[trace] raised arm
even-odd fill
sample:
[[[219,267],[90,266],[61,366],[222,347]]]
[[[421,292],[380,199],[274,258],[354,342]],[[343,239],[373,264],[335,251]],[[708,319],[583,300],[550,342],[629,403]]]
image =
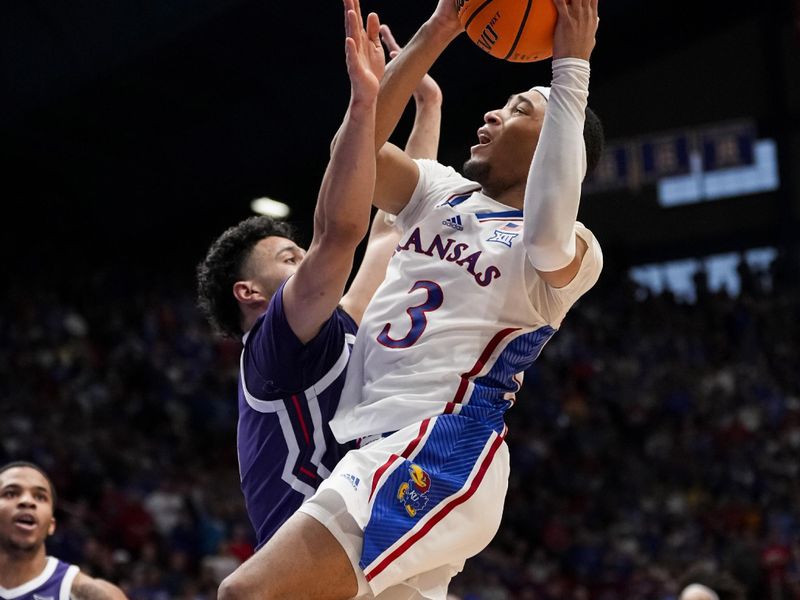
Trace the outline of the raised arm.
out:
[[[401,117],[407,103],[420,82],[440,55],[453,39],[463,32],[463,28],[457,17],[454,0],[440,0],[431,17],[424,23],[394,60],[388,66],[380,87],[376,117],[376,149],[380,148],[390,137]]]
[[[345,45],[347,68],[351,84],[351,96],[348,108],[321,185],[315,212],[313,238],[305,258],[283,290],[287,321],[301,342],[310,341],[333,312],[340,301],[351,270],[356,247],[367,233],[375,179],[375,113],[378,90],[385,64],[383,50],[380,44],[378,16],[373,13],[368,16],[365,30],[361,17],[358,0],[344,0],[346,29]]]
[[[552,286],[558,288],[566,286],[577,274],[588,245],[574,233],[581,192],[581,186],[586,170],[586,152],[583,135],[589,80],[589,58],[594,47],[598,20],[597,0],[554,0],[558,13],[554,42],[553,79],[541,133],[527,181],[524,204],[525,221],[524,238],[530,261],[542,279]]]
[[[419,82],[413,92],[413,96],[415,107],[415,117],[412,129],[405,147],[405,153],[412,158],[424,158],[433,159],[437,158],[441,124],[441,112],[443,97],[440,87],[430,74],[426,73]],[[395,39],[389,25],[383,24],[381,28],[381,38],[393,60],[399,55],[402,48]],[[386,68],[391,68],[391,62]]]
[[[451,0],[440,0],[433,15],[427,20],[398,55],[388,66],[381,85],[376,116],[376,148],[379,149],[374,204],[392,214],[397,214],[405,207],[418,181],[419,173],[416,165],[407,154],[387,142],[414,91],[436,60],[453,39],[463,31],[456,12],[455,3]]]
[[[373,221],[365,254],[356,276],[341,304],[351,317],[359,323],[368,304],[380,284],[384,280],[387,266],[399,240],[400,232],[386,222],[387,213],[379,209]],[[437,155],[441,118],[442,92],[432,76],[426,74],[413,92],[416,109],[414,123],[405,148],[405,153],[412,158],[426,158],[435,159]],[[381,25],[381,37],[390,54],[391,59],[395,58],[401,49],[394,38],[388,26]]]

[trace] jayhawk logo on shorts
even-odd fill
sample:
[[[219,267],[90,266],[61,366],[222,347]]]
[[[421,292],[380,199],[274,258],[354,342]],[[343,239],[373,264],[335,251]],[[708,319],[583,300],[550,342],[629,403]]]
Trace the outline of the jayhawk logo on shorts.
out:
[[[404,506],[409,516],[414,517],[418,514],[418,512],[424,509],[428,502],[427,492],[430,490],[431,484],[430,476],[418,465],[411,463],[408,469],[410,479],[404,482],[398,487],[397,498]]]

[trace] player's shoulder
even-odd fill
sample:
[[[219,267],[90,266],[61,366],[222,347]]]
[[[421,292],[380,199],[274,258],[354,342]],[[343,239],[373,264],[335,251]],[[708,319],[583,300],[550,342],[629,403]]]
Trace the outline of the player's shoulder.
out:
[[[433,159],[415,159],[420,175],[420,184],[427,187],[433,185],[443,186],[455,188],[473,189],[481,187],[477,183],[465,177],[453,167],[448,165],[443,164]]]
[[[70,591],[70,598],[74,600],[127,600],[124,592],[117,586],[107,581],[91,577],[81,572],[77,572],[72,583]]]
[[[480,189],[480,185],[463,176],[455,169],[431,159],[414,159],[419,167],[419,178],[417,186],[409,204],[411,206],[437,206],[447,202],[451,198]]]

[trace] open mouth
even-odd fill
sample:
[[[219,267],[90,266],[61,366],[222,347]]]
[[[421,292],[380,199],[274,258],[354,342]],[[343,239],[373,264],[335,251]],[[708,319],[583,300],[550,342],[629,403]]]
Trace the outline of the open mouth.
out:
[[[27,531],[31,531],[35,529],[37,525],[36,519],[33,515],[27,514],[17,515],[13,520],[14,524],[18,527],[22,529]]]

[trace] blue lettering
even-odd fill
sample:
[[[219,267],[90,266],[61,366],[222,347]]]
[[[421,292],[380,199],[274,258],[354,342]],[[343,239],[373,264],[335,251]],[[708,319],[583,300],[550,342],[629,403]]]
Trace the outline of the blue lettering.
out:
[[[428,249],[423,253],[429,256],[433,256],[434,248],[440,259],[444,259],[450,247],[455,241],[451,238],[447,238],[447,244],[443,246],[443,241],[439,235],[436,235],[432,243]]]
[[[464,243],[459,243],[454,246],[452,251],[450,255],[449,255],[444,259],[450,262],[456,262],[461,256],[462,251],[468,248],[468,244]]]
[[[421,248],[421,236],[419,228],[416,228],[412,233],[406,243],[398,248],[402,250],[409,250],[411,245],[413,244],[417,253],[424,253]]]
[[[488,286],[493,279],[497,279],[501,276],[501,272],[496,266],[490,266],[486,269],[485,273],[476,275],[475,279],[478,284],[484,287]]]

